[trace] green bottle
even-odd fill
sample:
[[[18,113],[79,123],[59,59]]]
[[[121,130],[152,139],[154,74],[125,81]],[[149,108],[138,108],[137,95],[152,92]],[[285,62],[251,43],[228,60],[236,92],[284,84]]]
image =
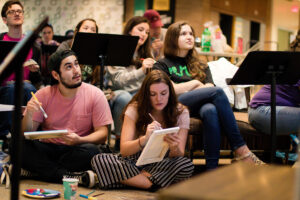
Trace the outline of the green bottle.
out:
[[[205,27],[205,28],[202,34],[201,45],[202,51],[205,52],[210,52],[211,48],[211,33],[208,28],[209,27]]]

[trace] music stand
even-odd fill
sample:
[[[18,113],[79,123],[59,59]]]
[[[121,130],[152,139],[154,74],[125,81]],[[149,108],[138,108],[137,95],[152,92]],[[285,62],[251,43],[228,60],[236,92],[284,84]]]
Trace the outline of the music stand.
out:
[[[13,48],[17,43],[17,42],[8,41],[4,41],[0,40],[0,49],[1,47],[0,56],[0,63],[2,63],[2,62],[8,54]],[[12,72],[13,74],[14,69],[12,68],[7,68],[2,74],[0,73],[1,74],[0,81],[0,85],[1,85],[3,80],[8,77]]]
[[[129,66],[132,60],[133,54],[135,50],[139,37],[135,36],[109,34],[83,33],[79,32],[75,36],[73,44],[72,49],[77,55],[79,63],[82,64],[91,65],[95,66],[100,64],[100,88],[103,89],[103,83],[104,67],[108,65],[111,66]]]
[[[41,64],[40,69],[42,76],[44,80],[43,80],[45,85],[50,84],[51,76],[51,74],[48,68],[48,61],[50,56],[57,50],[58,46],[54,45],[46,45],[42,43],[41,44]]]
[[[253,51],[248,54],[234,76],[231,80],[230,79],[228,85],[262,85],[271,84],[271,145],[271,160],[272,164],[275,160],[276,148],[276,84],[296,84],[300,78],[299,61],[300,56],[300,52],[274,51]]]
[[[62,43],[62,42],[67,40],[72,39],[72,36],[66,36],[58,35],[54,35],[53,38],[53,40],[58,41],[56,42]]]
[[[20,158],[20,152],[22,148],[22,129],[21,122],[22,116],[21,109],[22,103],[23,73],[23,64],[29,52],[39,33],[42,29],[48,22],[48,17],[46,17],[33,31],[29,31],[26,35],[9,53],[2,62],[0,66],[0,82],[1,82],[14,71],[16,76],[15,85],[15,89],[14,93],[15,97],[14,100],[15,108],[13,116],[12,144],[11,153],[11,161],[13,166],[11,180],[12,180],[11,193],[11,200],[19,199],[19,182],[21,165]]]

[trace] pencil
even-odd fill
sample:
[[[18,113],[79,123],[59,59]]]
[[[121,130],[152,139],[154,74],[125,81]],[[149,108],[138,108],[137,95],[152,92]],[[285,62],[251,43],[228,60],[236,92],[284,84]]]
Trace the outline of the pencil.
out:
[[[46,119],[48,117],[46,113],[40,104],[40,103],[37,98],[33,92],[31,92],[32,95],[35,100],[39,103],[39,107],[43,114]]]
[[[152,120],[155,121],[156,121],[155,118],[150,114],[152,113],[148,113]]]
[[[159,122],[156,120],[155,119],[151,114],[152,113],[148,113],[151,118],[153,121],[156,121]],[[162,129],[162,127],[158,128],[161,129]]]

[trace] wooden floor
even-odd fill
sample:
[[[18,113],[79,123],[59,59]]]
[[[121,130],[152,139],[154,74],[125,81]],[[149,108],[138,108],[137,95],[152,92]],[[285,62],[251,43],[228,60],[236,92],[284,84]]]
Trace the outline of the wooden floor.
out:
[[[157,194],[139,190],[102,190],[96,189],[96,190],[93,194],[105,193],[97,197],[100,200],[133,200],[150,200],[155,199],[157,198]],[[32,188],[37,188],[50,189],[55,190],[61,192],[61,196],[58,198],[54,198],[57,199],[64,199],[63,196],[63,185],[61,184],[55,184],[37,181],[29,180],[22,180],[20,186],[20,195],[19,199],[31,199],[33,198],[26,197],[22,195],[21,196],[21,191]],[[0,199],[3,200],[9,200],[10,198],[10,189],[5,189],[4,185],[0,185]],[[92,191],[93,191],[93,189],[83,188],[84,187],[79,187],[77,192],[78,196],[80,194],[85,194],[85,195]],[[82,199],[84,198],[78,197],[78,200]]]
[[[96,191],[92,194],[105,193],[102,195],[100,195],[98,199],[105,200],[152,200],[157,199],[157,193],[153,193],[145,191],[139,190],[105,190],[95,189]],[[61,192],[61,197],[56,199],[63,199],[63,184],[55,184],[32,180],[22,180],[20,183],[20,199],[33,199],[21,195],[22,191],[26,189],[35,188],[50,189],[55,190]],[[194,159],[193,162],[195,165],[195,171],[194,176],[204,172],[205,168],[205,159]],[[6,189],[4,185],[0,185],[0,199],[6,200],[10,200],[10,189]],[[94,189],[83,188],[85,187],[79,187],[77,194],[87,194]],[[220,159],[220,165],[227,165],[231,163],[231,159]],[[79,197],[78,197],[77,200],[84,199]]]
[[[105,193],[97,198],[100,200],[130,200],[148,200],[157,199],[157,193],[153,193],[145,191],[139,190],[105,190],[95,189],[96,191],[92,194]],[[32,180],[22,180],[20,183],[20,199],[33,199],[24,196],[21,194],[23,190],[33,188],[50,189],[55,190],[61,192],[61,197],[56,199],[63,199],[63,184],[55,184]],[[195,171],[194,175],[197,175],[205,171],[205,159],[194,159],[193,162],[195,165]],[[4,185],[0,185],[0,200],[10,200],[10,189],[6,189]],[[77,194],[87,194],[94,190],[92,189],[85,188],[79,186]],[[219,164],[222,165],[226,165],[231,163],[231,159],[220,159]],[[114,147],[114,137],[111,141],[110,146]],[[78,197],[79,200],[84,198]]]

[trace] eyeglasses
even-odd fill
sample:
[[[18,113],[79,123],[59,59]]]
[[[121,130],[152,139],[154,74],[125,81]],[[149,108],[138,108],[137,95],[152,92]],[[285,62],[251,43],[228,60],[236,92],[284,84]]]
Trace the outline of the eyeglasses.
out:
[[[7,13],[5,14],[10,15],[14,15],[18,14],[19,15],[24,14],[24,11],[20,9],[16,10],[11,10],[7,11]]]

